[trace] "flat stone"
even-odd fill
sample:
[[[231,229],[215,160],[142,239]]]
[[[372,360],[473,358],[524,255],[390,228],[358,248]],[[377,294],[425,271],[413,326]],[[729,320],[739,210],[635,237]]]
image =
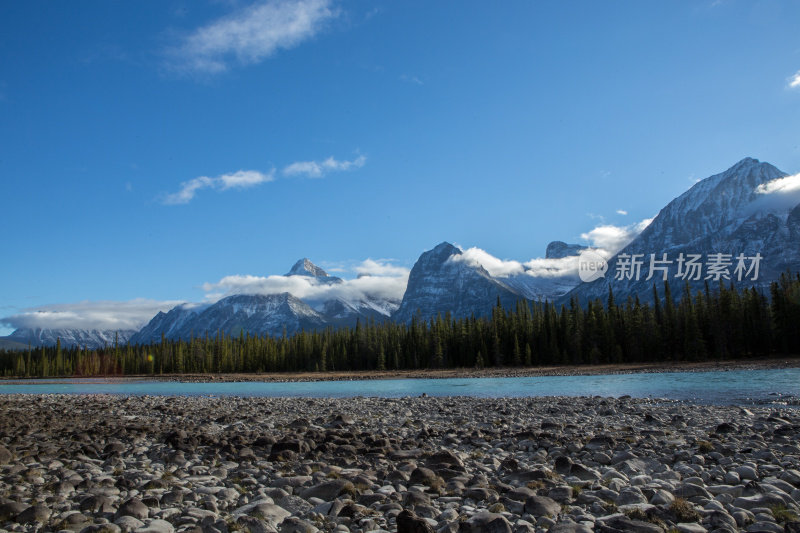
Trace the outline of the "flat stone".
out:
[[[307,521],[297,517],[288,517],[280,524],[280,533],[317,533],[319,529]]]
[[[468,520],[460,524],[459,529],[459,533],[512,533],[512,529],[507,519],[502,514],[487,512],[481,512],[474,515]]]
[[[115,519],[124,516],[131,516],[141,520],[146,519],[149,515],[149,509],[142,501],[137,498],[131,498],[124,502],[119,508],[115,514]]]
[[[331,481],[325,482],[305,489],[300,492],[300,496],[307,500],[310,498],[318,498],[324,501],[330,501],[335,499],[342,494],[352,494],[355,490],[354,484],[346,479],[336,479]]]
[[[120,528],[123,533],[128,533],[138,529],[144,527],[144,522],[132,516],[125,515],[118,518],[113,522]]]
[[[550,497],[534,495],[530,497],[525,501],[524,508],[524,512],[528,513],[536,517],[545,516],[556,517],[561,511],[561,505]]]
[[[173,533],[174,529],[173,525],[169,522],[164,520],[159,519],[155,519],[150,522],[147,526],[136,530],[135,533]]]
[[[785,531],[784,527],[781,526],[774,522],[758,521],[748,526],[745,530],[749,533],[784,533]]]

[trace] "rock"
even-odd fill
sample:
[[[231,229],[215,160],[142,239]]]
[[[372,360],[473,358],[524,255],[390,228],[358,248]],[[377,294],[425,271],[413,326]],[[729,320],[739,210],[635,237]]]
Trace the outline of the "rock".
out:
[[[410,483],[415,484],[421,484],[429,486],[436,481],[437,475],[430,469],[423,467],[417,467],[411,474],[409,479]]]
[[[242,515],[236,518],[236,523],[243,531],[251,533],[277,533],[277,529],[272,525],[264,521],[254,517]]]
[[[738,497],[734,500],[732,505],[735,507],[748,510],[752,510],[758,508],[766,508],[777,505],[783,506],[785,503],[783,499],[776,494],[770,493],[764,493],[751,496]]]
[[[318,533],[318,528],[305,520],[297,517],[288,517],[280,524],[280,533]]]
[[[736,426],[732,424],[728,423],[721,423],[715,428],[715,433],[722,434],[726,434],[736,432],[737,430]]]
[[[4,446],[0,445],[0,465],[4,465],[9,463],[13,457],[12,453]]]
[[[584,448],[590,451],[597,451],[611,449],[615,446],[615,442],[613,438],[609,436],[605,435],[600,435],[592,438],[585,444]]]
[[[800,488],[800,471],[793,469],[786,469],[778,476],[781,480],[785,481],[796,487]]]
[[[121,533],[120,527],[115,524],[111,523],[102,523],[100,524],[94,524],[86,527],[80,530],[80,533]]]
[[[585,525],[569,521],[562,521],[564,522],[559,522],[549,528],[548,533],[592,533],[594,530]]]
[[[576,463],[571,466],[569,473],[570,476],[574,476],[583,481],[592,481],[600,479],[600,474],[594,470],[588,468],[581,464]]]
[[[663,528],[651,523],[638,520],[634,520],[622,515],[612,515],[611,518],[598,520],[596,524],[595,531],[606,532],[620,531],[632,533],[664,533]]]
[[[171,523],[167,521],[159,519],[153,520],[145,527],[139,529],[134,533],[174,533],[174,528]]]
[[[568,486],[559,486],[561,487],[556,487],[550,490],[547,495],[550,498],[560,503],[568,503],[572,501],[573,491],[572,487]]]
[[[17,522],[22,524],[35,523],[33,522],[43,523],[47,522],[51,514],[51,510],[47,507],[43,505],[34,505],[28,507],[15,518]]]
[[[758,474],[755,468],[748,466],[744,465],[736,468],[734,471],[738,475],[741,480],[758,480]]]
[[[138,529],[144,527],[145,523],[138,519],[128,515],[118,517],[114,522],[120,528],[123,533],[128,533]]]
[[[406,509],[399,513],[396,518],[397,524],[397,533],[433,533],[432,527],[422,518],[418,516],[412,511]]]
[[[0,504],[0,522],[5,522],[10,520],[18,515],[30,506],[26,504],[17,502],[9,502]]]
[[[747,526],[746,531],[750,533],[785,533],[784,527],[783,527],[773,522],[759,521]]]
[[[726,512],[722,511],[713,511],[709,517],[709,521],[712,527],[716,529],[720,529],[724,528],[729,529],[736,530],[737,526],[735,519],[731,515]]]
[[[305,489],[300,492],[300,496],[307,500],[310,498],[318,498],[324,501],[330,501],[335,499],[342,494],[355,494],[355,488],[351,481],[344,479],[336,479],[331,481],[325,482]]]
[[[687,499],[699,496],[709,499],[712,498],[711,494],[704,488],[698,485],[691,483],[683,483],[676,488],[673,492],[674,495],[678,497]]]
[[[676,523],[676,529],[681,533],[707,533],[707,530],[702,525],[695,523]]]
[[[115,514],[115,519],[124,516],[130,516],[142,520],[148,518],[149,514],[149,509],[142,501],[137,498],[131,498],[124,502],[119,508]]]
[[[647,503],[647,499],[644,495],[641,490],[636,487],[626,487],[621,490],[616,500],[616,504],[619,506],[626,505]]]
[[[459,533],[512,533],[512,528],[508,521],[503,515],[489,512],[481,512],[474,515],[468,520],[460,524]]]
[[[464,465],[460,458],[451,451],[449,450],[441,450],[428,457],[426,462],[431,465],[442,464],[449,465],[458,469],[463,469]]]
[[[534,495],[526,499],[524,506],[524,512],[528,513],[536,517],[544,516],[555,517],[561,512],[561,505],[550,497]]]
[[[244,512],[252,516],[255,516],[275,526],[279,525],[283,520],[291,515],[290,512],[273,503],[261,502],[251,507],[249,506],[244,506],[247,508]]]

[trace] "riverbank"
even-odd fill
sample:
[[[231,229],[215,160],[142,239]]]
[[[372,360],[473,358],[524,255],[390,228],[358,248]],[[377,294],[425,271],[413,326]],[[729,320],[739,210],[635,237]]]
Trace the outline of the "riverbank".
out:
[[[789,409],[698,406],[679,402],[605,398],[393,398],[324,399],[17,395],[0,397],[0,530],[11,531],[61,531],[123,533],[226,533],[238,530],[263,533],[361,533],[386,531],[404,533],[572,533],[633,531],[643,533],[726,531],[796,532],[800,481],[800,412]]]
[[[628,374],[637,373],[694,372],[769,369],[800,368],[800,357],[785,357],[780,358],[693,362],[613,364],[603,365],[572,365],[520,368],[487,368],[481,369],[469,368],[373,371],[268,373],[248,374],[194,374],[147,376],[134,376],[140,378],[187,382],[288,382],[311,381],[341,381],[399,379],[491,378],[508,377],[565,376]]]

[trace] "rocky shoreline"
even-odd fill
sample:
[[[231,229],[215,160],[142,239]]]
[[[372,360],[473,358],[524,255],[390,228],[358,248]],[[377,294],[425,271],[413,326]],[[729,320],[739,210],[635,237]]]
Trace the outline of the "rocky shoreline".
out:
[[[701,533],[705,531],[800,532],[800,411],[791,409],[723,407],[627,398],[364,398],[342,399],[78,396],[74,395],[7,395],[0,398],[0,531],[41,531],[173,533],[286,532],[515,533],[572,532]]]

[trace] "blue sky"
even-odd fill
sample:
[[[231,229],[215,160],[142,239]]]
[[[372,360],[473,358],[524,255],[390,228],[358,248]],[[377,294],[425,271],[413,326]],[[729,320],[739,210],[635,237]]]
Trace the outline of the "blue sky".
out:
[[[581,237],[599,225],[634,227],[701,178],[720,172],[747,155],[767,161],[790,173],[800,172],[800,3],[764,1],[650,2],[428,2],[303,0],[279,2],[175,1],[4,2],[0,4],[0,175],[3,190],[4,252],[0,267],[0,317],[47,305],[81,308],[102,300],[105,313],[117,302],[155,303],[203,300],[225,276],[281,274],[304,255],[348,278],[370,258],[378,266],[410,267],[421,252],[444,240],[522,261],[542,256],[548,241],[586,242]],[[13,325],[4,322],[0,334],[10,333]]]

